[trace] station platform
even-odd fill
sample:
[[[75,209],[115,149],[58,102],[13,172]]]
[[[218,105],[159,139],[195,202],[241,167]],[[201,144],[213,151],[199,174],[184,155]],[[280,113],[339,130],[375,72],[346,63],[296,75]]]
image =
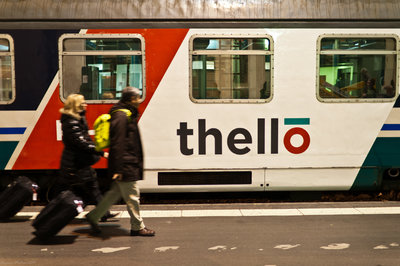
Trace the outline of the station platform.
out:
[[[95,206],[89,206],[56,236],[45,243],[38,240],[30,233],[34,232],[31,222],[43,206],[25,206],[10,222],[0,223],[0,264],[13,265],[27,264],[34,265],[93,265],[97,264],[110,265],[280,265],[400,265],[400,201],[372,202],[320,202],[286,203],[222,204],[142,205],[141,210],[146,226],[156,231],[156,237],[129,237],[130,221],[124,205],[116,205],[112,207],[111,212],[118,212],[118,216],[108,222],[100,223],[101,234],[93,235],[83,216]]]

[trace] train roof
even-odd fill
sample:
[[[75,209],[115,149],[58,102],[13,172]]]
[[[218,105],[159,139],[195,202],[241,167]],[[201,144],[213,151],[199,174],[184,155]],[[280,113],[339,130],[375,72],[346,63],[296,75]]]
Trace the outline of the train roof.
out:
[[[99,22],[103,21],[118,22],[156,21],[195,22],[213,21],[228,22],[236,21],[261,22],[266,22],[323,21],[365,21],[400,22],[400,1],[396,0],[1,0],[0,5],[0,26],[5,23],[50,22]]]

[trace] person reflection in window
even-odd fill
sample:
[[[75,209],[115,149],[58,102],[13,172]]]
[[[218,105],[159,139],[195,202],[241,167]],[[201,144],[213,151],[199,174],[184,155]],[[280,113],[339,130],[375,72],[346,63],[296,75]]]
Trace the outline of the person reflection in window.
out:
[[[264,82],[262,89],[260,91],[260,99],[267,99],[269,96],[269,91],[267,91],[267,82]]]
[[[384,93],[385,91],[384,98],[393,98],[395,96],[395,92],[393,86],[391,85],[387,85],[383,87]]]
[[[105,99],[114,99],[114,96],[112,92],[105,92],[102,94],[102,98]]]
[[[368,90],[371,90],[371,82],[372,82],[369,74],[367,68],[362,68],[360,72],[361,76],[361,81],[360,83],[362,84],[361,97],[365,98],[368,97]],[[371,94],[371,91],[370,92]]]
[[[363,96],[363,97],[370,98],[375,98],[376,96],[376,80],[373,78],[369,78],[371,79],[368,79],[364,87]]]

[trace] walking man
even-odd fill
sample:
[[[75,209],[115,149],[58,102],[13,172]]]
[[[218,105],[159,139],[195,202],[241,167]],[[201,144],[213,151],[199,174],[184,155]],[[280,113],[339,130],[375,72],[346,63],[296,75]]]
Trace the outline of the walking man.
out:
[[[154,236],[156,232],[145,227],[142,217],[140,215],[140,193],[137,181],[143,179],[143,153],[139,130],[137,122],[138,114],[138,108],[140,101],[140,93],[139,89],[132,87],[126,87],[122,92],[122,96],[119,102],[112,107],[110,111],[111,116],[110,125],[110,145],[108,167],[109,175],[114,181],[110,189],[104,196],[102,200],[95,209],[88,213],[86,217],[94,233],[100,233],[101,231],[98,225],[98,221],[110,207],[122,198],[126,203],[128,212],[130,215],[131,227],[130,236]],[[128,115],[125,111],[120,109],[126,109],[130,111],[132,115]]]

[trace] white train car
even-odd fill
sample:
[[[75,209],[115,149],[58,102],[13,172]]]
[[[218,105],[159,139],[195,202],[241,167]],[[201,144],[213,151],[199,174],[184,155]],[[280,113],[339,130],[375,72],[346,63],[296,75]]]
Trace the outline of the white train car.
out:
[[[31,1],[1,1],[0,13],[0,176],[30,172],[57,171],[62,149],[58,110],[69,93],[83,93],[88,103],[88,120],[91,125],[98,115],[106,112],[117,101],[124,86],[135,86],[142,91],[140,126],[145,156],[145,180],[140,183],[143,192],[255,191],[362,190],[393,189],[399,188],[400,148],[400,104],[396,102],[398,95],[400,19],[400,4],[396,1],[297,1],[183,1],[129,1],[112,2],[35,0]],[[104,170],[107,162],[103,159],[94,167]]]

